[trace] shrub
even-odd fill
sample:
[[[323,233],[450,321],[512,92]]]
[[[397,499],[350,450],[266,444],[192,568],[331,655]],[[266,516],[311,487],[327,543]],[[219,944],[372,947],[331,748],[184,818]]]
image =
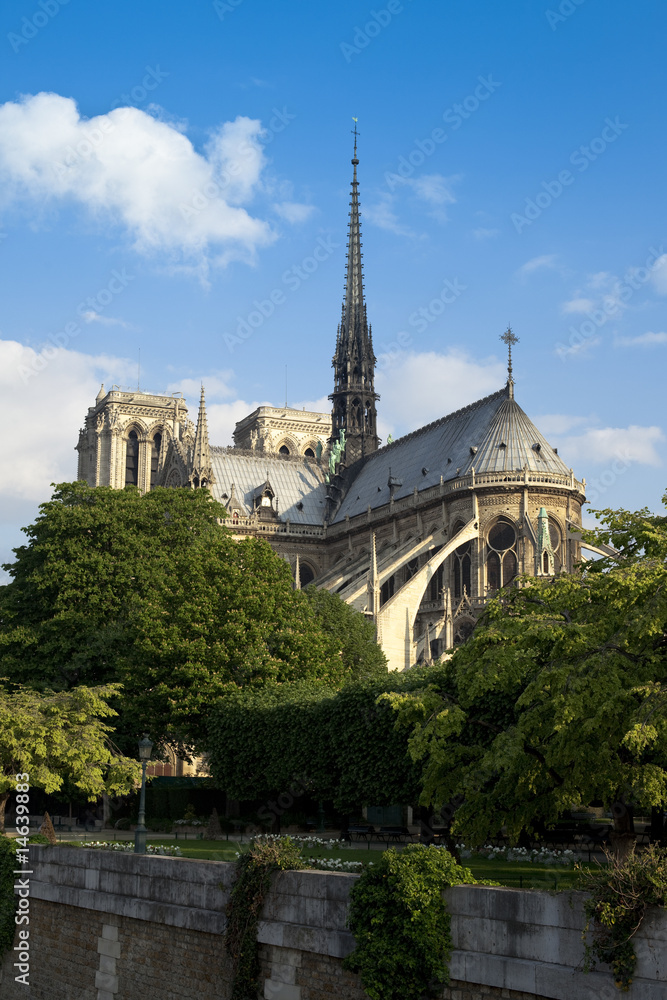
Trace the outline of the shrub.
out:
[[[648,906],[667,906],[667,849],[652,845],[641,853],[633,854],[621,861],[607,853],[607,864],[588,869],[579,868],[579,887],[589,892],[590,896],[584,904],[587,921],[583,936],[586,950],[586,972],[595,967],[596,960],[607,963],[611,966],[617,986],[625,992],[629,989],[636,964],[633,939],[641,924]],[[586,942],[586,936],[591,926],[593,933],[592,943]]]
[[[450,919],[442,893],[444,888],[455,884],[476,883],[472,873],[459,865],[446,849],[433,846],[409,845],[400,854],[393,848],[383,853],[378,863],[365,869],[352,891],[348,924],[355,937],[356,949],[344,962],[345,968],[360,974],[363,988],[372,1000],[419,1000],[423,997],[435,996],[448,981],[448,963],[451,951]]]

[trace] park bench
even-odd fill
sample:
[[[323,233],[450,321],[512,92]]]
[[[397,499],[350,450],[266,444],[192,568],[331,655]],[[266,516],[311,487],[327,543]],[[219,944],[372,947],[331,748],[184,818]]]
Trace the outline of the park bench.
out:
[[[376,832],[374,826],[367,824],[360,824],[356,825],[348,825],[348,831],[351,841],[355,838],[362,839],[366,842],[374,836]]]
[[[387,842],[402,843],[412,839],[412,835],[408,828],[403,826],[381,826],[377,835],[379,840]]]

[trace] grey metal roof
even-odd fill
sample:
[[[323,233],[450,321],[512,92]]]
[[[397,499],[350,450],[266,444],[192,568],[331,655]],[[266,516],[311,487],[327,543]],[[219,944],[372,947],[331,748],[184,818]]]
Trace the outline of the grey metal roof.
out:
[[[324,475],[323,469],[314,460],[281,457],[276,455],[250,452],[234,448],[210,447],[211,462],[216,481],[212,488],[213,497],[224,503],[221,495],[231,496],[233,483],[236,497],[244,504],[248,513],[253,511],[253,496],[269,480],[278,502],[278,512],[281,519],[297,524],[322,525],[326,509]],[[297,506],[298,502],[304,505],[300,511]]]
[[[416,487],[420,491],[439,484],[441,475],[445,481],[469,474],[473,467],[477,473],[523,470],[569,475],[569,469],[511,396],[506,385],[499,391],[401,438],[371,455],[351,484],[335,517],[334,522],[363,513],[368,507],[375,508],[388,503],[390,498],[389,477],[402,483],[394,488],[394,500],[411,495]]]

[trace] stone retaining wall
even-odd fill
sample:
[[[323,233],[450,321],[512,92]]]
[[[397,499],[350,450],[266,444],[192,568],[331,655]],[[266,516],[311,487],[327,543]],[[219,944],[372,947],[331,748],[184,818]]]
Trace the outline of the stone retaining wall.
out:
[[[230,996],[230,971],[223,941],[225,907],[233,874],[232,864],[65,848],[34,847],[31,851],[30,918],[30,987],[14,982],[13,956],[6,956],[0,986],[2,1000],[225,1000]],[[619,1000],[609,972],[581,973],[583,913],[581,895],[460,885],[447,891],[455,951],[450,966],[452,981],[443,993],[443,1000]],[[357,976],[343,971],[342,959],[355,947],[345,923],[349,892],[356,876],[311,871],[279,873],[267,901],[259,931],[265,1000],[349,1000],[366,1000]],[[667,1000],[667,914],[659,910],[650,915],[636,943],[639,967],[627,1000]]]

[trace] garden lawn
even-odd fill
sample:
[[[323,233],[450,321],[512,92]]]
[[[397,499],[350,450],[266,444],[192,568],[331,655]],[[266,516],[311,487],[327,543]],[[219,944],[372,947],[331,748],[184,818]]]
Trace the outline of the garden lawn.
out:
[[[573,888],[576,874],[571,867],[559,865],[542,865],[518,861],[508,861],[475,857],[463,860],[463,865],[471,870],[476,879],[497,881],[503,886],[556,890]],[[184,857],[202,860],[235,861],[237,852],[247,849],[247,841],[240,845],[238,841],[202,841],[177,842]],[[384,851],[365,847],[325,849],[319,846],[312,848],[303,848],[303,858],[335,858],[345,861],[377,862]],[[160,843],[159,838],[149,838],[150,843]]]

